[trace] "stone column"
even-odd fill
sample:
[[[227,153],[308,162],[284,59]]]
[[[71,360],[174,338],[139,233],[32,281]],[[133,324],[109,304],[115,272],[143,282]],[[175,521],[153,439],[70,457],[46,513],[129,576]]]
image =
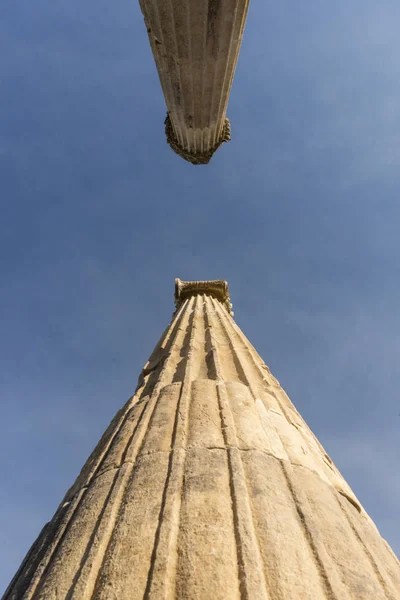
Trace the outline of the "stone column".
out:
[[[193,164],[206,164],[221,144],[230,140],[230,124],[225,114],[244,29],[249,0],[139,0],[142,10],[168,111],[165,123],[167,141],[175,152]]]
[[[36,540],[4,596],[4,600],[236,600],[399,600],[400,567],[397,559],[350,488],[249,341],[233,320],[227,284],[223,281],[191,282],[176,281],[176,312],[140,376],[136,392],[114,418],[53,517]]]

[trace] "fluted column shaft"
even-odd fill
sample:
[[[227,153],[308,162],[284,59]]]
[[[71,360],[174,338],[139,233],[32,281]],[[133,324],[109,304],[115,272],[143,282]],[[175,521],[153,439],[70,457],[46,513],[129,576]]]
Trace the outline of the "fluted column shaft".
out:
[[[400,587],[400,564],[353,493],[276,380],[219,300],[202,293],[183,299],[173,319],[142,372],[135,395],[118,412],[49,523],[31,549],[5,595],[3,600],[132,600],[146,599],[259,600],[397,600]]]
[[[178,154],[194,164],[206,164],[220,144],[230,139],[230,125],[226,117],[227,106],[245,24],[249,0],[139,0],[142,10],[168,111],[166,126],[167,141]]]

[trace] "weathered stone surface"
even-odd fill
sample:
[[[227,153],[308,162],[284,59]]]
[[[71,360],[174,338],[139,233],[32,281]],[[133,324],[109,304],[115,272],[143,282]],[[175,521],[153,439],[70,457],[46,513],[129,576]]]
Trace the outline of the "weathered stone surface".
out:
[[[176,153],[193,164],[207,164],[221,144],[230,140],[230,124],[225,115],[248,10],[249,0],[139,0],[168,110],[165,126],[167,141]]]
[[[265,364],[232,319],[226,282],[177,282],[176,292],[177,312],[143,370],[136,393],[119,411],[50,522],[41,533],[4,596],[4,600],[139,600],[178,599],[185,600],[398,600],[400,596],[400,564],[353,493]]]

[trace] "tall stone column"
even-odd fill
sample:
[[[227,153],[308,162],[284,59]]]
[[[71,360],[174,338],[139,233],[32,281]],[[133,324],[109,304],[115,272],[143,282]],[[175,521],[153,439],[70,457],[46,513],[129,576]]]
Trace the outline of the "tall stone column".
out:
[[[333,463],[249,341],[233,321],[227,282],[176,282],[176,312],[141,374],[136,392],[114,418],[53,517],[33,545],[4,596],[4,600],[137,600],[141,599],[226,600],[399,600],[400,567],[397,559]]]
[[[165,123],[167,140],[174,151],[193,164],[206,164],[221,144],[230,140],[230,126],[226,111],[231,87],[241,43],[248,8],[249,0],[139,0],[158,72],[168,111]]]

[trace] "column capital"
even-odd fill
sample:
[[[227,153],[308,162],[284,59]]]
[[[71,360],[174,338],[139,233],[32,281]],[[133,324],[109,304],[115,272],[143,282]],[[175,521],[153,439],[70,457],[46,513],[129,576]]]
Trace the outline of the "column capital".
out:
[[[178,309],[184,300],[191,296],[200,294],[209,295],[219,300],[226,308],[229,314],[233,316],[232,307],[229,294],[229,290],[227,281],[223,280],[188,281],[183,281],[176,277],[175,282],[175,305]]]

